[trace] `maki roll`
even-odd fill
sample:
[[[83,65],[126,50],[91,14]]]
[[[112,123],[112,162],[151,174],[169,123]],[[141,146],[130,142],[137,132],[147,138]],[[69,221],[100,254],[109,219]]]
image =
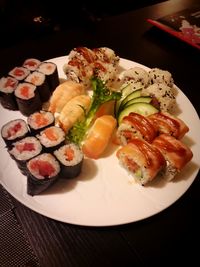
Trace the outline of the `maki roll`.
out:
[[[159,136],[155,138],[152,144],[156,148],[161,152],[164,157],[166,161],[166,166],[163,172],[163,176],[169,181],[171,181],[176,175],[177,174],[190,162],[193,156],[193,153],[189,147],[180,140],[179,140],[172,136],[167,134],[160,134]]]
[[[174,81],[172,77],[172,74],[168,71],[157,68],[152,68],[149,72],[150,83],[152,84],[156,83],[158,84],[162,83],[165,84],[170,87],[173,87]]]
[[[53,92],[59,84],[59,79],[57,65],[52,62],[42,62],[39,66],[37,70],[45,74],[47,78],[47,81],[49,85],[50,91]]]
[[[48,127],[53,126],[55,122],[55,118],[52,112],[46,111],[41,110],[32,114],[28,117],[27,122],[31,132],[33,135],[37,134],[42,130],[43,130]]]
[[[15,119],[17,120],[12,120],[2,126],[1,133],[1,135],[5,143],[8,148],[11,147],[12,143],[13,143],[29,135],[29,131],[28,127],[26,123],[23,119]]]
[[[65,141],[65,133],[60,127],[56,126],[52,126],[50,127],[49,127],[40,132],[36,137],[39,139],[44,148],[44,151],[50,153],[57,149],[61,146],[64,145]]]
[[[27,166],[27,193],[32,196],[39,194],[44,191],[51,186],[57,181],[59,177],[60,167],[59,163],[53,155],[48,153],[43,153],[29,160],[26,166]]]
[[[22,82],[24,83],[19,83],[15,91],[15,94],[19,110],[24,116],[28,116],[36,111],[41,110],[42,108],[42,103],[38,92],[36,86],[32,84],[27,82]]]
[[[17,164],[19,169],[21,170],[22,174],[26,175],[26,164],[28,160],[40,154],[42,150],[42,146],[37,138],[33,137],[26,137],[12,144],[12,146],[8,151],[12,159],[14,159]]]
[[[21,81],[25,79],[29,74],[30,72],[27,68],[21,67],[15,67],[15,68],[11,70],[8,74],[13,77],[19,81]]]
[[[7,109],[14,110],[18,110],[18,108],[14,93],[14,91],[16,88],[18,84],[18,81],[14,78],[7,76],[9,77],[2,77],[0,80],[0,101],[3,107]]]
[[[60,164],[61,168],[60,177],[68,179],[69,178],[74,178],[78,176],[81,172],[83,160],[83,154],[79,147],[75,144],[71,143],[64,145],[54,152],[54,154],[58,160]]]
[[[141,139],[135,138],[130,141],[127,145],[123,146],[117,151],[116,155],[122,167],[125,168],[138,184],[143,185],[147,184],[158,176],[165,167],[166,165],[165,159],[161,152],[157,148],[153,146],[149,143]]]
[[[49,87],[46,78],[45,74],[37,71],[34,71],[26,77],[25,82],[29,82],[35,85],[36,86],[40,96],[42,102],[46,102],[50,97],[51,93],[49,89]]]
[[[40,60],[33,58],[28,58],[30,59],[26,59],[23,64],[22,66],[26,68],[31,71],[35,71],[37,69],[41,62]]]

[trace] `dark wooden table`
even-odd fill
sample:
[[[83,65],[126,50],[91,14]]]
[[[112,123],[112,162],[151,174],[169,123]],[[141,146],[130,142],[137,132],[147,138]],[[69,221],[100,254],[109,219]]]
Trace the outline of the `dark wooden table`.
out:
[[[13,215],[16,219],[40,266],[45,267],[57,266],[78,267],[114,267],[150,266],[157,265],[161,266],[184,263],[191,266],[196,266],[200,265],[199,256],[199,205],[200,201],[199,186],[199,173],[194,182],[183,196],[168,208],[157,214],[144,220],[119,226],[103,227],[90,227],[73,225],[48,218],[31,210],[20,203],[9,194],[7,195]],[[34,57],[44,60],[65,55],[74,47],[81,46],[94,47],[107,46],[115,50],[120,57],[129,59],[151,67],[157,67],[169,70],[173,75],[177,85],[186,94],[200,115],[199,101],[200,51],[156,29],[146,22],[146,18],[159,18],[173,11],[178,11],[197,1],[187,1],[166,1],[162,3],[114,16],[104,17],[99,20],[88,20],[73,24],[55,28],[41,34],[36,34],[11,42],[5,46],[1,45],[0,56],[0,70],[1,76],[13,67],[21,63],[25,58]],[[32,263],[25,266],[37,266]],[[15,248],[11,249],[14,254]],[[8,266],[5,261],[4,266]],[[8,230],[8,239],[10,234]]]

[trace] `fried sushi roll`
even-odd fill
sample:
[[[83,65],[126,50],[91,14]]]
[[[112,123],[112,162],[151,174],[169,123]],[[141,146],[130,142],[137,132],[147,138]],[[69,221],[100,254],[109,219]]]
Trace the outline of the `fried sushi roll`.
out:
[[[189,131],[189,127],[185,124],[185,122],[178,118],[166,112],[160,112],[148,116],[148,118],[152,123],[157,130],[158,130],[159,134],[165,133],[171,135],[176,138],[178,139],[182,139],[185,134]]]
[[[3,125],[1,129],[1,135],[5,143],[8,148],[12,146],[13,143],[29,135],[30,133],[28,127],[26,123],[23,119],[15,119],[17,120],[12,120]]]
[[[59,179],[60,167],[59,163],[53,155],[48,153],[43,153],[29,160],[27,164],[27,193],[32,196],[37,195],[43,192],[48,188],[51,186]]]
[[[30,129],[31,134],[33,135],[37,134],[41,131],[48,127],[53,126],[55,123],[55,118],[52,112],[46,111],[41,110],[39,111],[34,113],[29,116],[28,115],[27,122]]]
[[[112,116],[110,115],[103,115],[95,120],[95,121],[88,133],[83,143],[82,148],[83,153],[89,158],[97,159],[100,157],[107,147],[114,131],[116,127],[117,123],[116,119]]]
[[[66,144],[58,149],[59,150],[54,151],[54,154],[59,162],[61,167],[60,178],[69,179],[77,177],[81,172],[83,160],[83,154],[81,150],[76,144],[70,143],[68,144]]]
[[[26,165],[27,161],[36,156],[40,154],[42,150],[42,146],[37,138],[33,137],[26,137],[12,144],[12,146],[8,151],[12,159],[14,159],[18,167],[22,173],[22,174],[26,175]]]
[[[16,100],[18,105],[19,110],[24,116],[28,116],[36,111],[41,110],[42,108],[42,102],[40,98],[39,92],[37,90],[36,86],[32,84],[27,82],[22,82],[24,83],[19,83],[15,91]]]
[[[63,130],[67,133],[70,128],[78,121],[83,119],[85,114],[86,114],[89,109],[91,101],[91,98],[87,95],[79,95],[77,96],[76,96],[67,102],[63,108],[58,118],[58,123]]]
[[[40,141],[44,148],[44,152],[46,152],[50,153],[57,149],[65,143],[65,133],[60,127],[56,126],[52,126],[43,130],[38,134],[36,136]]]
[[[162,134],[157,137],[156,137],[152,143],[153,146],[158,149],[162,153],[165,158],[167,164],[165,169],[163,173],[163,175],[167,180],[171,180],[175,177],[177,173],[179,173],[192,158],[193,157],[193,153],[189,147],[187,146],[181,141],[170,135],[166,134]]]
[[[53,113],[57,113],[61,112],[61,111],[67,102],[73,98],[73,97],[84,94],[85,93],[85,89],[83,85],[72,81],[66,81],[58,86],[53,93],[50,99],[49,111],[50,111]]]
[[[117,151],[116,155],[119,160],[120,164],[133,176],[136,182],[142,185],[144,185],[156,178],[160,173],[163,169],[165,167],[166,163],[165,159],[159,150],[144,140],[136,138],[137,139],[132,139],[129,143],[121,148]]]
[[[131,112],[129,115],[124,117],[117,130],[116,135],[117,139],[120,144],[125,145],[131,141],[132,139],[139,138],[151,143],[153,140],[157,135],[157,130],[148,118],[144,116],[137,113]]]
[[[47,79],[47,84],[48,82],[50,92],[53,92],[59,84],[60,83],[59,80],[57,65],[55,63],[51,62],[47,62],[43,61],[38,67],[37,70],[45,74]]]
[[[16,88],[18,84],[18,80],[12,77],[8,77],[10,76],[6,77],[2,77],[0,80],[0,101],[2,106],[7,109],[14,110],[18,110],[18,107],[14,93],[14,91]]]

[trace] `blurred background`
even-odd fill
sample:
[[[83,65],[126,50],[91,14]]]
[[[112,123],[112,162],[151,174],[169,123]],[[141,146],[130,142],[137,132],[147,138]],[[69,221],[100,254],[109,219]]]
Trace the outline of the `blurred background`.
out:
[[[20,39],[46,34],[53,31],[59,31],[64,28],[68,28],[80,25],[87,27],[91,26],[94,23],[108,16],[113,16],[136,9],[161,2],[165,2],[160,0],[124,0],[120,1],[108,0],[94,1],[84,0],[80,3],[75,1],[67,1],[64,5],[62,0],[51,1],[43,0],[41,1],[37,0],[33,1],[23,0],[0,0],[0,30],[1,38],[0,47],[6,47],[16,42]]]

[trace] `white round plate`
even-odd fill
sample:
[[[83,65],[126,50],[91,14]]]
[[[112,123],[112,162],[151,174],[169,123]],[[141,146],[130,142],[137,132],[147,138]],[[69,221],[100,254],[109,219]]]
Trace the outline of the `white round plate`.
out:
[[[78,225],[93,226],[106,226],[117,225],[134,222],[147,218],[160,212],[170,206],[184,194],[193,182],[199,170],[200,158],[200,140],[199,136],[200,128],[200,124],[198,116],[192,104],[179,88],[177,88],[177,101],[179,109],[178,117],[184,120],[190,129],[182,141],[190,146],[194,155],[192,160],[176,178],[172,182],[167,182],[163,179],[157,180],[146,186],[141,186],[131,182],[126,170],[121,167],[115,154],[117,147],[113,145],[106,152],[103,157],[97,160],[85,159],[84,162],[81,175],[75,179],[71,180],[60,180],[52,187],[44,193],[33,197],[27,194],[26,189],[26,177],[21,174],[15,163],[9,156],[2,137],[0,141],[0,180],[2,184],[8,191],[12,195],[19,201],[31,209],[50,218],[64,222]],[[12,119],[21,118],[27,119],[17,111],[10,111],[0,107],[0,127]],[[67,56],[48,60],[57,64],[60,78],[65,78],[62,67],[67,61]],[[121,59],[121,66],[126,69],[131,67],[138,66],[142,67],[148,70],[148,68],[140,64],[125,59]]]

